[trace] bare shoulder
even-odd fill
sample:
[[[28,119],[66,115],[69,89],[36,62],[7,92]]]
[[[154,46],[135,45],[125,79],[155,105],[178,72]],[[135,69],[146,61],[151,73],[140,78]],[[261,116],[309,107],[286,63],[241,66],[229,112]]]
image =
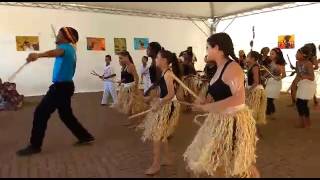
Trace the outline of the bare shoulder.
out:
[[[233,62],[230,63],[228,67],[227,67],[225,71],[227,72],[225,73],[238,73],[243,74],[243,71],[241,67],[238,63],[233,61]]]
[[[225,71],[222,77],[223,81],[227,81],[231,80],[235,78],[240,78],[244,79],[244,73],[240,65],[236,62],[231,62],[225,70]]]
[[[169,80],[173,79],[173,75],[174,75],[172,71],[170,70],[168,71],[164,74],[164,76],[165,80]]]
[[[130,64],[128,67],[128,70],[131,71],[135,71],[135,67],[134,64]]]

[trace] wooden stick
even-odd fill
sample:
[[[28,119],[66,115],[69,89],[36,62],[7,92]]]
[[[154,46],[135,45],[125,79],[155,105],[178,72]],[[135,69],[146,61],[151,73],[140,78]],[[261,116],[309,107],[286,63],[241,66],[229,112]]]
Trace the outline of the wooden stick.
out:
[[[276,80],[281,80],[281,78],[275,76],[270,72],[268,68],[263,65],[260,65],[257,61],[257,64],[265,70],[266,70],[266,72],[270,75]]]
[[[140,113],[135,114],[128,117],[130,118],[127,119],[132,119],[143,115],[148,113],[152,110],[150,109],[145,111],[144,111]],[[183,101],[177,101],[180,103],[185,105],[194,106],[194,104]]]
[[[91,72],[90,74],[98,77],[100,76],[96,74]]]
[[[195,94],[197,93],[195,93],[191,90],[177,77],[172,73],[173,74],[171,74],[174,79],[186,90],[197,99],[201,99]]]
[[[25,62],[21,67],[8,78],[8,82],[12,81],[16,76],[28,63],[29,62]]]
[[[152,111],[151,109],[144,111],[140,113],[135,114],[128,117],[130,118],[127,119],[132,119],[143,115],[148,113]]]
[[[57,37],[55,29],[53,25],[51,23],[51,28],[56,39],[56,37]]]
[[[183,101],[177,101],[181,104],[182,104],[190,106],[194,106],[194,104]]]

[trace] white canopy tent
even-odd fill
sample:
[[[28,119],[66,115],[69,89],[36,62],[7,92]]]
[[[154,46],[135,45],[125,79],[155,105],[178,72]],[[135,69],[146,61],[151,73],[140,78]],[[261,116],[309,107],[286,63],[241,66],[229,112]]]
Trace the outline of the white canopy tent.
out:
[[[318,2],[0,2],[0,5],[24,6],[31,7],[74,10],[81,11],[87,11],[113,14],[137,16],[173,19],[178,19],[196,21],[202,21],[209,29],[204,30],[194,23],[199,29],[207,35],[206,31],[208,30],[212,33],[214,33],[219,22],[222,20],[244,16],[279,10],[313,4]]]
[[[1,77],[7,77],[18,68],[21,63],[21,59],[25,58],[27,52],[16,52],[16,35],[30,35],[40,37],[40,45],[41,49],[48,49],[54,47],[54,43],[46,43],[53,41],[54,35],[50,36],[51,33],[50,24],[57,27],[68,25],[81,29],[81,39],[78,44],[79,49],[78,56],[79,60],[78,69],[78,74],[75,80],[78,85],[78,92],[92,92],[101,90],[100,81],[93,79],[87,79],[91,69],[98,70],[102,68],[100,59],[103,59],[105,54],[110,54],[116,58],[114,51],[114,38],[124,38],[128,40],[127,44],[127,48],[132,51],[133,58],[137,60],[137,66],[141,65],[139,60],[145,53],[145,51],[134,50],[133,38],[138,37],[148,37],[151,41],[156,40],[170,49],[175,52],[179,52],[184,48],[192,44],[195,53],[199,60],[203,58],[206,52],[206,40],[210,33],[214,33],[217,26],[219,24],[218,30],[228,32],[228,28],[235,18],[245,16],[247,17],[236,19],[240,21],[244,19],[254,17],[249,15],[308,5],[314,3],[306,2],[303,3],[281,2],[179,2],[77,2],[0,2],[0,19],[2,20],[4,28],[1,28],[1,38],[2,42],[0,46],[3,51],[0,58],[3,59],[0,64],[6,67],[0,74]],[[50,61],[43,61],[30,68],[26,68],[17,79],[21,92],[27,95],[40,95],[46,92],[51,70]],[[87,51],[87,37],[101,37],[106,38],[106,50],[99,52]],[[247,44],[239,43],[239,47],[245,47],[249,44],[248,39],[249,35],[243,31],[250,32],[250,29],[241,27],[243,35],[237,42],[244,42]],[[270,32],[268,38],[273,39],[277,34],[274,32]],[[197,63],[196,68],[201,69],[204,67],[204,63]],[[33,20],[29,26],[25,24],[26,20]],[[39,72],[40,78],[32,72]],[[114,61],[115,67],[119,68],[116,61]],[[259,42],[270,42],[264,39]],[[253,25],[247,23],[246,28]],[[121,72],[117,68],[116,72]],[[33,25],[36,24],[37,28]]]

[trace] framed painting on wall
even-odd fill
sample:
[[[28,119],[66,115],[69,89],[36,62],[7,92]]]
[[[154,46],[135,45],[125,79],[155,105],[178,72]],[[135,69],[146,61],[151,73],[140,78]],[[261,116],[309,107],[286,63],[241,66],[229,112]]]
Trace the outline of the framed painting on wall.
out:
[[[39,37],[37,36],[16,36],[16,47],[17,51],[39,51]]]
[[[127,50],[126,43],[126,38],[114,38],[114,46],[115,54],[118,54],[119,52]]]
[[[134,38],[134,49],[137,50],[144,50],[148,48],[149,40],[148,38]]]
[[[293,35],[282,35],[278,36],[278,48],[283,49],[291,49],[295,48],[295,36]]]
[[[87,50],[94,51],[105,51],[105,40],[104,38],[88,37],[87,38]]]

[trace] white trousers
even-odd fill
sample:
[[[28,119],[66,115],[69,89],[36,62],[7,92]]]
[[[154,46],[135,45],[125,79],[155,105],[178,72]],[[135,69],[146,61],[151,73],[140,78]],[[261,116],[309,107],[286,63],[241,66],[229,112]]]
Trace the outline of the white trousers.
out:
[[[105,81],[104,84],[104,90],[102,99],[101,104],[109,104],[112,102],[108,102],[108,99],[110,95],[111,95],[113,102],[113,104],[116,104],[117,102],[117,95],[116,88],[114,83],[109,81]]]
[[[148,79],[144,77],[143,81],[144,85],[143,83],[144,87],[144,93],[151,87],[151,83],[150,79]]]

